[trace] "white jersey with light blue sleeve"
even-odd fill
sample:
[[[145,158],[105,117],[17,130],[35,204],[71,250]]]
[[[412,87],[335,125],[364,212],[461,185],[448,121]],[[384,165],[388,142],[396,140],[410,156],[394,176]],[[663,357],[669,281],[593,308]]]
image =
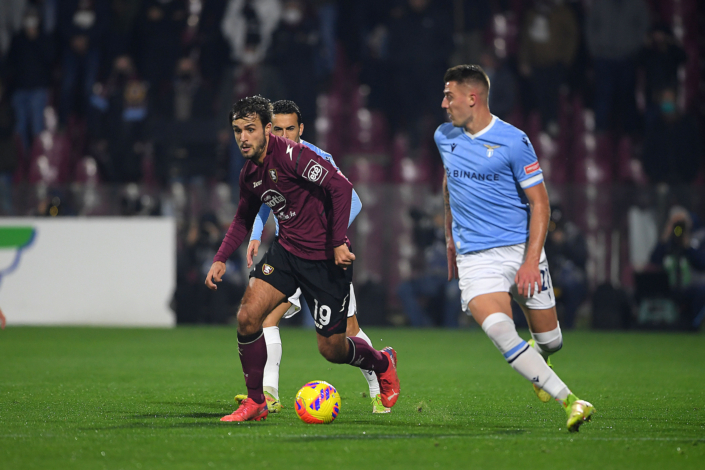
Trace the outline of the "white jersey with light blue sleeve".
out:
[[[491,123],[483,130],[474,135],[449,123],[440,125],[434,135],[446,172],[452,218],[452,231],[457,254],[465,254],[497,247],[514,245],[527,242],[529,235],[530,208],[523,190],[543,182],[543,175],[534,149],[525,133],[513,126],[493,116]]]
[[[271,212],[271,208],[263,203],[253,225],[250,241],[255,240],[261,241],[262,232]],[[351,209],[348,226],[350,226],[361,210],[362,205],[359,197],[354,188],[352,192]],[[332,155],[326,152],[314,145],[302,139],[301,138],[300,143],[308,147],[318,155],[327,160],[340,172],[339,168],[334,161]],[[278,219],[274,218],[276,227],[275,234],[278,235],[279,229]]]

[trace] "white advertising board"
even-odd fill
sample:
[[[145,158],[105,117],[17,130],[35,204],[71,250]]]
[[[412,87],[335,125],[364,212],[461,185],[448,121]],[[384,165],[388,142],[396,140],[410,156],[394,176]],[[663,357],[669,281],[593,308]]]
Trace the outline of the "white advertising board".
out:
[[[8,325],[92,325],[169,327],[175,325],[175,316],[168,306],[174,290],[176,275],[176,234],[175,221],[170,218],[100,218],[0,218],[0,307],[7,318]]]

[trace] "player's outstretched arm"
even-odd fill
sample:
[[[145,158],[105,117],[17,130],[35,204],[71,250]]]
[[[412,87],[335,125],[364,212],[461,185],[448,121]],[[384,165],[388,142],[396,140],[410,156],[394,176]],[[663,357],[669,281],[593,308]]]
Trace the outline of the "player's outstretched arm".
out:
[[[452,215],[450,207],[449,194],[447,183],[447,175],[444,175],[443,184],[444,212],[445,210],[445,234],[447,254],[448,270],[448,281],[459,278],[456,254],[456,250],[452,234]]]
[[[545,184],[541,182],[524,190],[530,205],[531,215],[529,231],[529,238],[525,261],[517,272],[515,279],[519,295],[529,297],[542,291],[542,282],[539,267],[539,262],[547,234],[550,215],[550,204]]]
[[[260,202],[257,197],[244,189],[245,185],[241,173],[240,184],[240,198],[236,214],[224,238],[218,251],[214,257],[214,262],[211,267],[205,281],[206,285],[212,290],[216,290],[217,286],[212,282],[222,282],[222,276],[225,272],[225,263],[235,250],[241,245],[252,226],[260,208]]]
[[[222,282],[222,277],[226,271],[226,267],[225,263],[219,261],[215,261],[212,265],[207,275],[205,282],[206,286],[212,290],[217,290],[217,286],[214,282],[218,283]]]

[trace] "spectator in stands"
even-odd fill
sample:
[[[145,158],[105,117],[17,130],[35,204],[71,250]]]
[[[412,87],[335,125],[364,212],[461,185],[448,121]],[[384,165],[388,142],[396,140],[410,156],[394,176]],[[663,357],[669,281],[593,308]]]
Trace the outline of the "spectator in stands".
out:
[[[694,181],[702,164],[702,147],[696,119],[690,114],[682,114],[678,109],[675,90],[667,89],[660,94],[658,117],[646,130],[642,161],[645,172],[653,183],[688,184]]]
[[[110,0],[110,23],[106,38],[104,63],[112,64],[116,57],[129,53],[132,37],[140,10],[142,0]]]
[[[264,93],[272,99],[288,99],[298,103],[302,111],[302,122],[315,123],[318,77],[314,75],[316,57],[320,50],[320,38],[318,26],[318,19],[310,9],[306,9],[306,4],[299,0],[288,0],[283,3],[281,21],[279,26],[273,34],[267,57],[267,62],[273,74],[271,78],[277,81],[273,94]],[[292,70],[311,71],[308,73],[291,73]]]
[[[0,59],[4,56],[9,49],[12,37],[22,29],[23,18],[27,7],[27,0],[2,0],[0,3]]]
[[[478,62],[483,54],[484,37],[484,33],[492,17],[492,4],[486,1],[470,0],[462,0],[454,2],[455,10],[454,26],[456,48],[452,58],[453,63],[458,64],[473,64]],[[461,8],[462,15],[458,16],[458,12],[457,8]]]
[[[124,55],[115,59],[112,71],[104,87],[96,87],[96,92],[91,99],[91,116],[89,127],[93,140],[93,153],[106,180],[116,182],[137,182],[141,176],[141,163],[144,150],[145,124],[148,114],[148,85],[138,77],[134,64],[129,56]]]
[[[181,46],[182,35],[187,23],[187,10],[185,0],[144,0],[137,22],[136,41],[134,54],[141,77],[147,81],[151,89],[152,98],[158,108],[162,108],[169,97],[169,92],[177,62],[182,53]]]
[[[102,45],[108,28],[110,12],[106,0],[64,0],[59,5],[58,27],[62,50],[62,77],[60,97],[60,123],[66,124],[70,115],[75,111],[84,112],[94,84],[97,80],[100,66]],[[79,91],[77,99],[75,94],[77,87]]]
[[[557,206],[552,208],[548,234],[545,245],[545,250],[549,264],[556,300],[561,321],[561,328],[570,329],[574,327],[577,310],[585,299],[587,295],[587,279],[585,271],[588,253],[586,239],[577,226],[566,219],[563,210]]]
[[[490,80],[491,90],[489,97],[489,104],[491,112],[503,120],[507,120],[511,112],[515,109],[516,103],[517,88],[516,79],[514,73],[505,61],[497,57],[495,53],[491,50],[487,50],[480,55],[480,64]]]
[[[211,212],[206,212],[200,216],[200,220],[192,220],[183,237],[185,241],[177,252],[177,281],[172,306],[176,314],[178,323],[212,323],[221,324],[229,322],[236,313],[233,309],[240,301],[247,282],[247,275],[243,273],[243,261],[238,252],[227,261],[227,273],[215,296],[205,291],[200,280],[203,275],[204,266],[211,260],[217,251],[224,232],[221,228],[216,215]]]
[[[12,184],[13,174],[18,164],[17,151],[15,143],[15,123],[13,110],[9,102],[6,98],[7,94],[0,79],[0,213],[4,215],[12,215],[14,211],[12,205]]]
[[[216,128],[223,123],[221,119],[215,119],[215,92],[201,80],[197,62],[189,56],[179,59],[175,73],[176,77],[168,101],[168,109],[161,113],[162,120],[160,126],[155,126],[155,152],[159,174],[169,180],[185,181],[187,179],[213,175],[216,169]]]
[[[228,46],[222,34],[220,26],[221,21],[224,15],[228,0],[206,0],[202,2],[202,9],[199,22],[196,43],[199,49],[199,65],[204,81],[212,88],[217,89],[224,71],[228,63]]]
[[[438,77],[442,75],[447,68],[453,44],[453,34],[452,22],[445,9],[433,6],[429,0],[408,0],[406,7],[402,9],[398,17],[392,19],[389,26],[389,62],[391,73],[390,82],[394,84],[391,89],[393,94],[393,105],[389,111],[391,124],[408,133],[411,149],[418,145],[418,138],[426,133],[423,118],[431,113],[434,118],[434,127],[442,118],[441,109],[438,105]]]
[[[264,59],[272,39],[272,35],[279,23],[282,11],[280,0],[229,0],[221,25],[222,32],[230,47],[231,57],[238,65],[253,66],[260,64]]]
[[[552,136],[557,136],[559,129],[558,120],[559,94],[561,87],[565,83],[566,72],[574,60],[579,43],[580,34],[577,22],[571,8],[563,4],[562,0],[536,0],[532,8],[528,10],[522,24],[520,36],[519,67],[522,74],[530,80],[535,100],[540,112],[544,129]]]
[[[659,105],[663,91],[669,89],[674,90],[678,88],[678,70],[687,60],[686,52],[673,35],[667,24],[660,23],[652,27],[646,42],[639,55],[638,63],[644,72],[646,82],[645,86],[646,108],[646,125],[652,124],[659,114]]]
[[[12,101],[17,119],[17,131],[20,136],[25,151],[29,152],[33,139],[44,129],[44,109],[47,105],[54,55],[52,40],[42,31],[40,18],[38,10],[34,8],[28,8],[23,20],[23,29],[13,38],[7,62],[11,81],[10,85],[13,90]]]
[[[410,324],[415,327],[426,327],[438,324],[447,327],[457,327],[459,314],[461,310],[460,301],[460,292],[457,280],[447,281],[448,272],[445,239],[443,226],[444,222],[443,213],[438,212],[431,216],[415,208],[410,210],[409,214],[414,224],[413,233],[414,242],[418,255],[414,257],[413,274],[411,278],[401,283],[397,291],[398,295]]]
[[[694,227],[693,220],[689,212],[681,206],[673,206],[669,213],[669,217],[664,227],[662,235],[651,256],[651,263],[664,269],[668,275],[670,290],[674,299],[681,307],[681,320],[682,326],[688,329],[698,329],[703,320],[705,309],[705,229]]]
[[[586,34],[588,48],[594,60],[595,81],[595,99],[594,106],[596,127],[599,132],[619,127],[616,123],[621,122],[624,131],[633,132],[637,126],[637,117],[635,95],[636,73],[636,61],[637,55],[645,39],[649,24],[648,8],[643,0],[595,0],[587,19]],[[613,115],[618,112],[620,121]]]

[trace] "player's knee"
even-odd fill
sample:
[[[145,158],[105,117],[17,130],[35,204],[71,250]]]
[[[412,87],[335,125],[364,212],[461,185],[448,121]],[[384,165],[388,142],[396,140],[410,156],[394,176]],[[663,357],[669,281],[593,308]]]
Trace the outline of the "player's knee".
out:
[[[532,337],[534,340],[537,348],[544,355],[550,355],[560,350],[563,344],[560,326],[557,326],[555,329],[547,332],[537,333],[532,333]]]
[[[482,327],[485,332],[505,358],[510,363],[529,348],[528,344],[519,337],[513,320],[507,315],[503,313],[495,313],[488,316],[483,322]]]
[[[249,305],[249,304],[243,302],[240,307],[237,314],[238,330],[241,334],[252,334],[258,331],[262,326],[261,322],[258,322],[259,318]]]

